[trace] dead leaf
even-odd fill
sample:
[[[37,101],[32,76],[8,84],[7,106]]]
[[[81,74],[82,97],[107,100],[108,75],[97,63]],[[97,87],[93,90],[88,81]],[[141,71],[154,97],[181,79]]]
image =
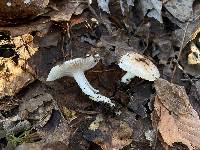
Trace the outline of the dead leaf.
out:
[[[39,131],[40,135],[41,135],[43,140],[44,140],[44,143],[52,143],[61,141],[67,145],[69,144],[69,139],[72,132],[72,130],[67,122],[68,121],[62,121],[54,130],[46,131]]]
[[[125,15],[125,11],[129,11],[129,7],[132,6],[134,6],[134,1],[136,0],[120,0],[120,4],[121,10],[123,15]]]
[[[24,143],[16,147],[16,150],[28,150],[26,149],[33,150],[41,150],[42,149],[42,145],[38,143]]]
[[[176,18],[183,22],[188,21],[190,18],[193,12],[192,6],[194,1],[194,0],[169,0],[171,1],[167,1],[164,5],[165,8]]]
[[[7,26],[3,27],[0,27],[0,31],[7,32],[9,32],[12,37],[14,37],[29,33],[34,32],[32,31],[36,31],[38,36],[39,35],[42,36],[46,34],[50,27],[52,23],[51,23],[49,18],[41,18],[34,22],[29,22],[28,24],[16,25],[12,27]]]
[[[50,94],[46,93],[42,93],[44,94],[38,95],[28,100],[24,100],[19,107],[19,114],[21,118],[30,119],[36,122],[34,124],[35,127],[39,126],[42,127],[47,123],[51,116],[53,108],[54,108],[53,102],[53,98]]]
[[[192,150],[193,149],[197,148],[198,150],[200,147],[200,140],[199,142],[200,134],[200,129],[199,131],[200,124],[200,120],[197,112],[194,110],[189,101],[189,99],[184,88],[180,86],[170,83],[167,81],[163,79],[158,79],[155,83],[156,93],[157,95],[155,99],[154,106],[156,115],[159,117],[159,122],[158,120],[157,128],[161,135],[165,143],[172,146],[172,144],[176,142],[180,142],[188,146],[188,148]]]
[[[82,13],[83,11],[87,6],[82,3],[78,3],[65,1],[59,1],[61,2],[56,2],[56,9],[58,9],[51,12],[48,14],[45,15],[50,16],[52,21],[69,21],[71,17],[73,14],[78,15]]]
[[[125,146],[130,144],[132,141],[131,137],[132,133],[132,130],[127,123],[118,120],[112,119],[101,120],[104,118],[99,119],[97,116],[98,122],[97,120],[93,122],[90,126],[89,130],[84,134],[84,137],[88,140],[100,145],[103,150],[117,150],[121,149]],[[96,122],[95,128],[94,126],[94,122]],[[91,127],[92,125],[92,129]],[[91,129],[93,130],[90,130]]]
[[[108,13],[110,13],[109,6],[108,7],[109,3],[110,0],[97,0],[98,4],[99,7],[104,11]]]
[[[39,15],[45,12],[46,11],[44,11],[47,6],[49,2],[49,0],[43,0],[27,1],[15,0],[11,2],[12,1],[6,1],[2,0],[4,1],[0,1],[0,23],[1,25],[5,25],[5,23],[10,24],[17,24],[18,20],[23,21],[21,22],[28,20],[27,17],[31,18],[31,17]],[[23,19],[25,18],[27,19]]]
[[[24,34],[24,35],[13,38],[12,41],[15,46],[15,50],[19,57],[18,60],[18,65],[22,67],[27,69],[27,71],[33,74],[34,74],[34,72],[30,66],[28,65],[26,61],[30,58],[38,51],[38,47],[35,47],[34,43],[33,45],[33,36],[29,34]]]
[[[199,2],[195,4],[193,9],[193,14],[191,20],[187,26],[187,22],[185,23],[181,23],[179,24],[181,25],[177,24],[181,29],[178,29],[174,31],[175,37],[176,45],[180,47],[181,45],[181,43],[184,37],[183,47],[185,47],[187,43],[188,43],[196,38],[196,37],[200,31],[200,18],[199,20],[200,12],[200,2]],[[185,33],[185,37],[184,35]]]
[[[147,107],[145,106],[148,102],[150,96],[152,92],[152,88],[150,84],[146,84],[146,85],[141,84],[136,87],[134,87],[134,91],[131,92],[134,94],[131,94],[129,103],[128,103],[127,107],[135,113],[143,118],[147,117]],[[142,89],[144,90],[139,90]]]
[[[33,56],[38,49],[37,48],[33,46],[33,36],[29,34],[24,34],[26,35],[19,36],[8,40],[6,40],[10,42],[6,45],[7,47],[12,46],[13,56],[11,54],[8,58],[4,58],[6,54],[0,57],[0,66],[1,64],[0,72],[0,76],[2,77],[0,80],[0,96],[1,98],[5,96],[12,96],[19,92],[22,88],[35,80],[34,77],[34,70],[30,67],[29,66],[26,61],[32,56]],[[4,52],[4,49],[0,50]]]
[[[163,36],[161,37],[157,37],[153,39],[153,40],[159,48],[159,52],[158,56],[159,60],[159,63],[162,64],[166,65],[168,61],[168,59],[174,55],[174,50],[172,45],[172,41],[169,39],[172,37],[167,36]]]
[[[158,0],[144,0],[140,1],[140,2],[142,6],[143,15],[145,16],[147,14],[148,17],[152,17],[159,21],[161,23],[163,23],[162,16],[162,11],[161,13],[162,7],[162,2]]]
[[[101,114],[99,115],[97,115],[95,120],[90,124],[89,129],[94,131],[99,128],[100,122],[104,121],[103,120],[103,118]]]
[[[12,96],[16,94],[18,92],[25,86],[34,81],[34,77],[29,73],[25,71],[19,66],[15,64],[15,62],[8,58],[7,59],[3,58],[0,58],[0,67],[1,65],[0,72],[0,77],[1,75],[0,82],[0,98],[4,97],[5,96]]]
[[[188,64],[200,64],[200,53],[199,49],[195,44],[194,42],[191,42],[190,47],[191,49],[189,50],[191,50],[189,55],[188,56]]]

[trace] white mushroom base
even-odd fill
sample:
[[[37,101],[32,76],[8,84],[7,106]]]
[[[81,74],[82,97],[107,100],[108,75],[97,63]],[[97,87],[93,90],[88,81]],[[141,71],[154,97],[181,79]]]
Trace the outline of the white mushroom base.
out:
[[[128,72],[121,78],[121,82],[128,84],[130,83],[131,79],[135,77],[135,74]]]
[[[93,88],[91,84],[88,81],[85,76],[83,71],[77,71],[73,73],[73,76],[76,81],[81,89],[85,94],[89,96],[89,98],[97,102],[102,102],[107,103],[111,106],[115,106],[115,104],[111,102],[112,101],[108,98],[102,95],[98,94],[99,91]]]

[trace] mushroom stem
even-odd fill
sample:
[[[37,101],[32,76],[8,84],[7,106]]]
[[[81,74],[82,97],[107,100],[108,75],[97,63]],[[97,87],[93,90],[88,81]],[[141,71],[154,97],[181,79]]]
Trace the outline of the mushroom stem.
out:
[[[79,86],[83,92],[87,95],[93,95],[94,93],[94,92],[88,84],[88,82],[85,76],[83,71],[78,71],[74,73],[73,72],[73,76]]]
[[[99,94],[95,94],[97,93],[94,91],[98,91],[92,87],[89,83],[85,76],[83,71],[78,71],[74,73],[73,72],[73,76],[75,80],[83,92],[91,98],[89,99],[91,99],[98,102],[105,102],[111,105],[112,106],[116,105],[115,104],[111,102],[112,101],[108,98]]]
[[[107,103],[111,106],[115,106],[115,104],[111,102],[112,101],[108,98],[102,95],[98,94],[94,94],[93,96],[90,96],[90,99],[94,100],[94,101]]]
[[[92,86],[88,81],[85,76],[83,72],[83,76],[84,80],[89,87],[90,89],[94,91],[94,93],[98,93],[100,91],[98,90],[93,87]]]
[[[136,76],[132,73],[128,72],[121,78],[121,82],[126,83],[126,84],[130,83],[132,77],[133,78]]]

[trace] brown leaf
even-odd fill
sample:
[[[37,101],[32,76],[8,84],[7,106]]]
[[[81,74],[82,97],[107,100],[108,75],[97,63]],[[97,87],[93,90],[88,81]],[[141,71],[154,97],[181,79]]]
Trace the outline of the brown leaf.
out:
[[[37,127],[42,127],[46,125],[52,115],[55,104],[53,98],[51,94],[45,92],[46,89],[45,86],[41,85],[41,83],[37,83],[37,81],[34,85],[34,83],[30,86],[32,87],[27,87],[26,93],[23,96],[21,100],[21,104],[19,106],[19,113],[18,115],[23,119],[29,119],[33,121],[34,121],[34,126]]]
[[[193,12],[192,6],[194,1],[194,0],[181,1],[177,0],[172,0],[174,1],[169,1],[164,4],[164,7],[176,18],[183,22],[188,21],[190,18]]]
[[[3,0],[1,1],[0,2],[0,25],[2,21],[3,22],[10,21],[9,19],[14,19],[24,18],[29,17],[36,16],[44,12],[45,6],[46,8],[50,0],[44,0],[26,1],[19,0],[7,1]],[[13,20],[12,24],[13,22],[14,24],[14,20]],[[26,20],[25,18],[24,20]]]
[[[187,145],[189,149],[200,148],[200,140],[199,142],[200,135],[200,131],[199,129],[200,125],[200,121],[199,117],[197,113],[193,108],[190,103],[187,95],[184,88],[180,86],[170,83],[164,79],[160,79],[155,82],[156,93],[157,95],[154,103],[155,113],[159,118],[157,126],[157,128],[166,144],[171,145],[176,142],[181,142],[186,145]]]
[[[176,24],[182,29],[176,29],[174,33],[175,33],[175,35],[176,45],[180,47],[182,44],[184,48],[185,47],[187,43],[195,39],[198,34],[200,31],[200,21],[199,17],[200,13],[200,2],[198,1],[199,2],[195,3],[193,10],[194,11],[192,16],[191,18],[192,22],[191,20],[188,25],[188,22],[183,23],[181,22],[173,21],[172,19],[170,20],[176,23],[174,24]],[[183,40],[183,44],[182,42]]]
[[[51,18],[51,20],[56,21],[69,21],[71,17],[73,14],[77,15],[81,14],[86,7],[87,6],[79,3],[73,3],[73,2],[71,3],[67,1],[61,1],[61,2],[56,4],[56,7],[57,11],[50,12],[50,13],[46,15],[49,15]]]
[[[0,77],[1,75],[0,82],[0,98],[4,97],[5,96],[12,96],[16,93],[20,91],[20,89],[21,89],[25,86],[31,82],[35,81],[34,80],[33,76],[29,73],[24,71],[21,67],[17,65],[10,59],[1,58],[0,61],[0,67],[1,65],[0,72]]]
[[[27,24],[18,25],[11,27],[8,26],[4,27],[0,27],[0,31],[8,31],[12,37],[14,37],[29,33],[34,32],[32,31],[36,31],[38,32],[37,34],[41,36],[42,36],[47,33],[48,30],[51,25],[50,19],[48,18],[49,19],[43,18],[40,19],[34,22],[30,22]]]
[[[103,150],[117,150],[121,149],[125,146],[130,144],[132,141],[131,137],[132,133],[132,130],[127,123],[118,120],[112,119],[110,119],[104,120],[102,116],[100,115],[98,116],[97,116],[95,121],[90,125],[89,129],[85,134],[85,138],[90,141],[92,141],[97,144],[100,145]]]
[[[33,36],[29,34],[24,34],[26,35],[19,36],[12,39],[7,40],[5,46],[10,47],[8,46],[13,46],[11,50],[12,51],[11,55],[2,54],[0,61],[0,77],[1,75],[0,84],[0,98],[4,97],[5,96],[12,96],[19,92],[22,88],[35,80],[34,77],[34,70],[27,64],[26,60],[30,58],[38,49],[37,48],[33,46]]]
[[[65,144],[68,145],[69,143],[70,133],[71,135],[72,130],[67,122],[68,121],[63,121],[58,125],[60,126],[56,127],[52,132],[52,130],[48,131],[39,131],[39,132],[42,137],[43,140],[44,138],[44,142],[45,144],[48,143],[52,143],[61,141]]]

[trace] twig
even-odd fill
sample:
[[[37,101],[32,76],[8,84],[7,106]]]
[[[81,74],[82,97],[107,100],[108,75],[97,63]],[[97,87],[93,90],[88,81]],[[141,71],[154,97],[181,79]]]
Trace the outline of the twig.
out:
[[[177,63],[177,67],[181,70],[182,70],[182,71],[187,79],[187,81],[189,81],[192,85],[192,87],[193,85],[196,91],[197,96],[200,97],[198,88],[196,86],[194,82],[192,81],[195,79],[190,79],[190,77],[188,75],[181,66]],[[200,100],[199,98],[198,98],[197,99],[199,102]],[[182,81],[183,81],[183,80],[182,79]],[[186,80],[185,79],[185,81],[186,81]]]
[[[178,57],[176,63],[175,67],[174,68],[171,80],[171,83],[173,81],[177,67],[178,64],[179,66],[178,62],[180,59],[182,53],[184,40],[185,40],[186,33],[188,28],[189,22],[188,20],[186,27],[185,28],[185,29],[183,37],[179,51]]]

